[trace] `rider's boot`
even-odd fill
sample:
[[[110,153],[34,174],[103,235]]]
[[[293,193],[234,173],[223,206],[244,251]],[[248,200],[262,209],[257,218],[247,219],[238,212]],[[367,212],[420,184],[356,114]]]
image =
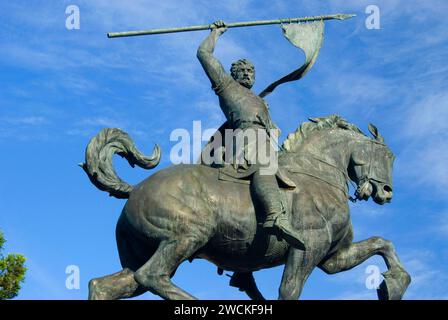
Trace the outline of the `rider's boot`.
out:
[[[297,230],[293,227],[286,211],[282,210],[280,211],[271,211],[266,218],[263,227],[268,233],[278,235],[292,246],[297,249],[302,250],[306,250],[304,242],[301,238],[301,236]]]
[[[291,225],[290,216],[287,212],[283,204],[281,192],[278,185],[277,180],[275,175],[263,175],[256,171],[252,180],[255,193],[260,204],[266,214],[266,218],[263,224],[264,229],[270,234],[277,235],[280,239],[284,239],[286,241],[292,246],[298,249],[305,250],[305,246],[298,231]]]

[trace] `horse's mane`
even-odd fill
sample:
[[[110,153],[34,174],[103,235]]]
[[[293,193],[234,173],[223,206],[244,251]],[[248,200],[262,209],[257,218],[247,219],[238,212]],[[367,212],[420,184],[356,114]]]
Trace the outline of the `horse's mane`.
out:
[[[282,148],[287,152],[292,152],[296,151],[303,141],[304,141],[312,134],[322,130],[329,129],[338,128],[346,130],[349,130],[362,135],[365,136],[365,135],[358,127],[337,115],[329,115],[331,116],[316,118],[309,118],[310,122],[306,122],[302,123],[298,129],[294,132],[289,134],[283,143]]]

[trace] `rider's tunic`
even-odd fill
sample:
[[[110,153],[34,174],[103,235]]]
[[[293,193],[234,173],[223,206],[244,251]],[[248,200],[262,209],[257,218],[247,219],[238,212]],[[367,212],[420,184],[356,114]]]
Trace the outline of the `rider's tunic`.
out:
[[[244,142],[244,147],[239,150],[233,150],[234,160],[238,158],[238,169],[246,169],[254,165],[266,165],[265,160],[259,162],[257,156],[257,151],[266,152],[267,157],[276,148],[277,138],[279,134],[278,129],[272,121],[269,114],[268,106],[262,98],[256,95],[249,89],[241,85],[226,73],[222,73],[216,85],[212,87],[219,98],[220,106],[227,119],[230,128],[235,130],[240,129],[242,134],[252,138]],[[248,131],[248,129],[254,130],[255,134],[251,135]],[[234,148],[239,145],[234,144]],[[274,138],[273,134],[277,135]]]

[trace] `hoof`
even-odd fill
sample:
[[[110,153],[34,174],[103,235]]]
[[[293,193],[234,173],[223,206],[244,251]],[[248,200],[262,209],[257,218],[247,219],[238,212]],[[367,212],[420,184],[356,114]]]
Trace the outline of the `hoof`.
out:
[[[401,300],[405,292],[411,281],[410,275],[403,269],[399,268],[400,269],[392,269],[384,273],[383,272],[384,280],[377,291],[378,296],[379,300]]]
[[[260,301],[266,300],[258,289],[256,285],[255,280],[252,274],[253,273],[234,273],[231,277],[230,282],[230,286],[235,287],[239,289],[239,291],[245,292],[252,300],[262,300]]]
[[[100,288],[98,279],[92,279],[89,283],[89,291],[88,300],[107,300],[107,298]]]
[[[231,286],[239,289],[239,291],[247,291],[247,289],[251,286],[255,285],[255,281],[252,275],[247,274],[235,273],[231,276],[231,278],[229,284]]]

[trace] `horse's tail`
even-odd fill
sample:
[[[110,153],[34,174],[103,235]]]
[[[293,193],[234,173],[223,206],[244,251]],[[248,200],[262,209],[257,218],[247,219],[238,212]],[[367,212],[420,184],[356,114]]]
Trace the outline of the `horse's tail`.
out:
[[[136,165],[145,169],[150,169],[155,167],[159,164],[161,156],[160,147],[156,144],[151,156],[144,156],[135,146],[134,142],[126,132],[116,128],[107,128],[102,130],[91,140],[87,146],[85,156],[85,163],[79,164],[87,174],[91,182],[99,189],[103,191],[109,192],[110,196],[122,199],[128,199],[133,187],[119,178],[115,172],[112,161],[113,155],[117,154],[126,159],[133,168]]]

